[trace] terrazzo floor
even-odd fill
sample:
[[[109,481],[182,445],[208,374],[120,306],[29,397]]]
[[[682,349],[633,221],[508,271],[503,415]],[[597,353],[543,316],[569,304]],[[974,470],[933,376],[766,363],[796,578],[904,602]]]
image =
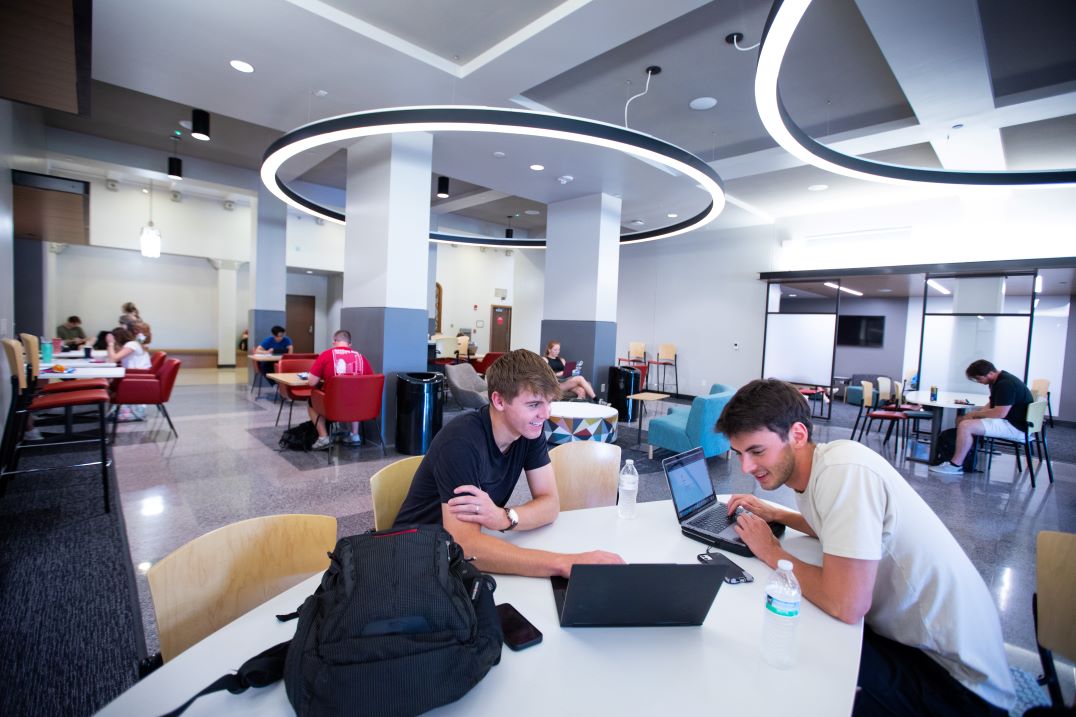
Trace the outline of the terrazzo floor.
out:
[[[384,459],[378,446],[339,449],[339,461],[330,466],[325,453],[277,452],[276,444],[288,418],[286,406],[280,427],[274,426],[278,406],[266,390],[260,399],[249,393],[245,369],[200,369],[182,370],[168,408],[180,437],[172,436],[163,417],[150,407],[146,423],[121,424],[114,451],[116,469],[133,562],[135,566],[149,652],[157,650],[155,622],[144,574],[149,565],[198,535],[245,518],[284,512],[322,513],[337,516],[341,536],[373,527],[368,477],[400,456],[390,450]],[[1030,605],[1035,575],[1035,537],[1039,530],[1076,531],[1076,464],[1053,461],[1056,482],[1050,486],[1043,468],[1037,488],[1031,489],[1026,469],[1018,474],[1011,455],[995,457],[991,472],[956,479],[929,474],[925,465],[893,459],[898,470],[936,511],[974,562],[996,599],[1007,643],[1031,651],[1035,647]],[[709,460],[711,476],[719,493],[756,491],[755,481],[741,472],[738,463],[720,457]],[[657,500],[669,498],[661,471],[641,475],[640,500]],[[819,421],[815,440],[826,441],[849,437],[849,429]],[[791,490],[783,488],[764,497],[792,506]],[[647,418],[666,413],[662,404],[647,405]],[[528,497],[524,480],[511,501],[518,504]],[[880,439],[872,435],[866,441],[875,450],[883,450]],[[302,407],[297,405],[294,422],[305,420]]]

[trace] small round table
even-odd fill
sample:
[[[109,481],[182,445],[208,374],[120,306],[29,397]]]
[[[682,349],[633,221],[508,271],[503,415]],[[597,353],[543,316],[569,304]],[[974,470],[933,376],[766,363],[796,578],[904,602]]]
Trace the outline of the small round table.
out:
[[[558,445],[575,441],[592,440],[615,444],[617,437],[618,410],[612,406],[581,402],[571,402],[555,401],[550,404],[550,415],[546,422],[545,431],[547,442],[552,445]]]

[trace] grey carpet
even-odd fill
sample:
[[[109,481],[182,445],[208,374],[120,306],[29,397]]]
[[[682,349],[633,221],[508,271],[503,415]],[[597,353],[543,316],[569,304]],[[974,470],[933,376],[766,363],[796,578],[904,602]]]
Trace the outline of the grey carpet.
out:
[[[4,647],[0,654],[0,715],[91,715],[137,681],[137,661],[143,656],[143,640],[126,537],[113,473],[110,477],[113,511],[105,514],[99,468],[67,469],[13,477],[0,501],[0,642]],[[20,461],[20,469],[95,460],[97,453],[92,449],[59,453],[36,451]]]

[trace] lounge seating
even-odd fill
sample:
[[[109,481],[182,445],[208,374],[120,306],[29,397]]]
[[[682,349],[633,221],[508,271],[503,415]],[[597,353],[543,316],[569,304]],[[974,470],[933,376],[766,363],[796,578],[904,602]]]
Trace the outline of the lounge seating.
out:
[[[489,403],[487,386],[485,380],[481,378],[470,364],[464,363],[444,366],[445,375],[453,396],[462,408],[479,409]]]
[[[724,408],[735,392],[732,388],[715,383],[709,395],[694,398],[690,408],[682,407],[674,407],[664,416],[655,418],[650,421],[647,441],[650,446],[650,456],[652,457],[654,447],[665,448],[676,453],[682,452],[696,447],[702,447],[706,458],[727,452],[731,448],[727,437],[714,431],[714,427]]]

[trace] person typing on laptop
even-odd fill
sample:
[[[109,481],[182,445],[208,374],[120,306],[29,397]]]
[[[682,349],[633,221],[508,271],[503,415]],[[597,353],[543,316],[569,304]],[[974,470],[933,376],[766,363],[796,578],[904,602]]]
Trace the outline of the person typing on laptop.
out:
[[[883,457],[858,442],[839,440],[824,444],[813,444],[810,408],[797,389],[778,380],[756,380],[741,388],[726,406],[714,429],[726,434],[744,469],[767,491],[786,484],[793,489],[800,512],[774,506],[752,495],[734,495],[728,505],[730,514],[742,507],[751,513],[738,516],[735,530],[760,560],[773,568],[779,559],[791,560],[804,596],[825,612],[847,623],[866,622],[853,715],[1004,715],[1015,699],[997,612],[984,581],[952,535],[924,501]],[[776,521],[820,539],[823,555],[822,567],[801,562],[784,550],[764,521]]]
[[[623,564],[621,556],[601,550],[569,554],[520,548],[484,531],[530,530],[554,522],[559,512],[559,499],[553,470],[549,460],[544,432],[550,401],[561,394],[559,383],[546,362],[534,352],[519,350],[506,353],[488,368],[486,375],[490,404],[482,409],[460,415],[438,433],[420,465],[393,527],[422,523],[441,523],[483,571],[541,577],[554,576],[568,577],[574,564]],[[533,499],[512,509],[504,508],[523,471]]]

